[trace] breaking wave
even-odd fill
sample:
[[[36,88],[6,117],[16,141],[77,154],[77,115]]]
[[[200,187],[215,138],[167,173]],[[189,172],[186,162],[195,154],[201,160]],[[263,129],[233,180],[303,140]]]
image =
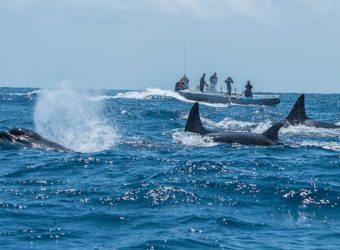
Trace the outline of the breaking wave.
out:
[[[174,91],[170,90],[164,90],[157,88],[148,88],[148,89],[141,91],[131,91],[120,93],[116,95],[111,95],[113,96],[108,95],[93,97],[90,99],[94,101],[99,101],[111,99],[133,99],[146,100],[150,100],[155,98],[158,97],[173,98],[183,102],[193,103],[196,101],[192,101],[185,98],[179,94]],[[200,102],[200,104],[213,107],[227,107],[231,105],[229,104],[214,104],[210,103]]]
[[[30,91],[26,93],[8,93],[8,95],[16,96],[20,96],[31,97],[40,93],[40,90],[32,90],[34,91]]]
[[[144,100],[147,99],[151,99],[158,96],[159,97],[171,97],[182,101],[186,101],[186,99],[177,93],[173,91],[169,90],[164,90],[157,88],[149,88],[143,91],[131,91],[120,93],[116,95],[111,96],[109,95],[100,96],[92,98],[94,100],[98,100],[98,101],[102,100],[113,99],[140,99]]]

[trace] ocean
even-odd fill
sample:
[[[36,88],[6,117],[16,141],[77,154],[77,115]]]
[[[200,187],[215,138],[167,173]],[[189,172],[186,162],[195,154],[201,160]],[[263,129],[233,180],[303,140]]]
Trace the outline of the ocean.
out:
[[[72,150],[68,152],[4,143],[0,143],[0,249],[244,249],[340,249],[340,129],[326,129],[301,126],[282,127],[279,134],[281,145],[267,147],[219,144],[197,135],[184,132],[185,123],[192,104],[171,90],[149,89],[140,91],[52,89],[0,88],[0,130],[6,130],[17,127],[27,128]],[[263,132],[274,122],[281,121],[290,111],[299,94],[281,94],[281,103],[276,106],[257,106],[201,104],[200,109],[203,123],[209,128],[233,131]],[[306,114],[315,119],[340,124],[340,94],[306,94]]]

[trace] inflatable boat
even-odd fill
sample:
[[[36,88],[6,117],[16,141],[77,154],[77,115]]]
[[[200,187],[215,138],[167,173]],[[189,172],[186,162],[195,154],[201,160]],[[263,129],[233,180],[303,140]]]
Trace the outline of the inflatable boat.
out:
[[[213,92],[202,92],[195,90],[179,90],[178,93],[182,96],[189,100],[201,102],[214,103],[219,103],[223,104],[232,103],[243,105],[275,105],[280,103],[280,95],[253,95],[253,97],[246,97],[240,94],[233,93],[229,97],[226,92],[222,91],[218,92],[219,91]]]

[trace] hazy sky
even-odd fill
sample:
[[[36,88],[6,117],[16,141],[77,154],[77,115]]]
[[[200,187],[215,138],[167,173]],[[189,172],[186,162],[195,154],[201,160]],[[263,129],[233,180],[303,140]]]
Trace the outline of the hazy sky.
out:
[[[187,45],[187,72],[192,84],[196,85],[203,71],[209,75],[217,71],[220,85],[228,74],[234,78],[236,88],[241,89],[247,80],[251,80],[255,86],[255,90],[286,92],[307,92],[340,93],[340,1],[334,0],[0,0],[0,86],[27,86],[52,87],[65,80],[70,81],[76,86],[86,88],[143,89],[153,86],[171,90],[174,84],[183,73],[183,47]]]

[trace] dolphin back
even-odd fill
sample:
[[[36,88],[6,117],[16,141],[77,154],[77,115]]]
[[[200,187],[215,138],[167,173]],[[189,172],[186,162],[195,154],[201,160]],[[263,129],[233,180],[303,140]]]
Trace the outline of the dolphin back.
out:
[[[301,95],[300,95],[288,116],[286,118],[287,121],[291,123],[302,123],[304,120],[309,119],[305,111],[305,95],[303,94]]]
[[[281,123],[277,123],[275,124],[263,133],[261,134],[263,135],[272,141],[275,142],[278,140],[278,133],[279,131],[283,126],[285,124]]]
[[[197,133],[201,135],[204,135],[210,132],[203,127],[200,117],[199,112],[199,105],[197,101],[192,107],[188,117],[185,129],[185,132],[188,132]]]

